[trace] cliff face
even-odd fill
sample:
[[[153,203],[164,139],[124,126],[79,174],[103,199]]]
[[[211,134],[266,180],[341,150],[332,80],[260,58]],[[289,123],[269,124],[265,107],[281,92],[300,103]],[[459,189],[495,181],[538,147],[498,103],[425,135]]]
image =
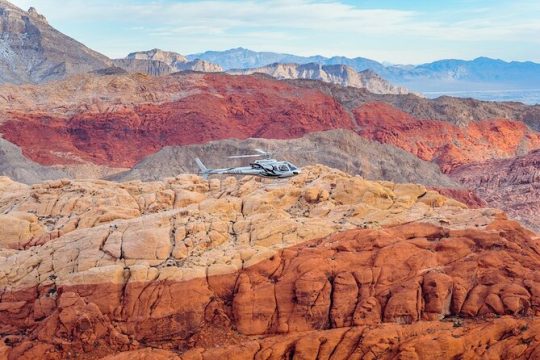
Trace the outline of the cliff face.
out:
[[[276,63],[256,68],[232,70],[226,72],[237,75],[240,74],[248,75],[257,73],[269,75],[278,79],[303,79],[318,80],[343,86],[347,86],[365,89],[376,94],[406,94],[410,92],[402,87],[395,86],[382,78],[372,71],[368,70],[357,72],[353,69],[345,65],[321,65],[316,63],[302,64],[287,64]]]
[[[149,60],[158,61],[162,62],[171,66],[177,66],[175,65],[188,62],[187,58],[182,55],[175,52],[165,51],[156,48],[151,50],[145,51],[134,52],[129,54],[125,59],[138,60]]]
[[[73,39],[61,33],[49,25],[44,17],[33,8],[26,12],[5,1],[0,1],[0,83],[38,83],[51,80],[62,79],[70,75],[88,72],[94,70],[107,67],[111,65],[110,59],[90,49]]]
[[[203,60],[195,59],[190,61],[182,55],[174,52],[165,51],[158,49],[154,49],[147,51],[143,51],[131,53],[124,59],[115,59],[114,62],[115,65],[124,69],[129,72],[139,72],[151,75],[158,76],[181,71],[214,72],[220,72],[224,70],[218,65]]]
[[[256,352],[281,356],[320,354],[319,358],[348,358],[353,353],[373,353],[375,358],[389,358],[398,354],[419,358],[463,356],[468,358],[486,352],[495,356],[535,357],[537,320],[526,316],[539,314],[540,281],[534,270],[540,262],[538,238],[494,209],[471,209],[418,185],[371,182],[320,166],[312,166],[293,179],[277,184],[250,178],[205,181],[189,174],[154,183],[133,182],[120,184],[102,181],[56,181],[29,187],[3,179],[0,188],[1,226],[8,231],[1,241],[0,313],[1,351],[9,359],[27,359],[38,355],[53,359],[73,356],[80,358],[97,358],[132,350],[117,357],[212,359],[220,356],[257,358]],[[424,329],[432,334],[428,337],[413,336]]]
[[[224,70],[220,66],[203,60],[195,59],[197,60],[190,61],[179,65],[175,68],[180,71],[187,71],[208,72],[221,72]]]
[[[126,59],[117,59],[113,60],[113,64],[117,67],[131,73],[141,73],[156,76],[166,75],[174,72],[172,68],[167,63],[157,60],[144,59],[134,58],[128,58]]]
[[[536,150],[524,155],[508,159],[494,160],[481,163],[476,163],[459,167],[452,172],[450,176],[467,187],[476,189],[477,193],[491,206],[503,209],[513,217],[536,231],[540,231],[540,185],[540,150]]]
[[[424,160],[433,161],[438,164],[443,172],[449,172],[457,166],[464,164],[492,159],[515,156],[531,149],[536,149],[540,147],[540,134],[530,129],[523,123],[505,119],[488,119],[469,123],[464,126],[458,126],[447,122],[434,120],[421,120],[384,103],[369,103],[354,109],[355,118],[360,128],[359,134],[373,140],[394,145],[412,153]]]

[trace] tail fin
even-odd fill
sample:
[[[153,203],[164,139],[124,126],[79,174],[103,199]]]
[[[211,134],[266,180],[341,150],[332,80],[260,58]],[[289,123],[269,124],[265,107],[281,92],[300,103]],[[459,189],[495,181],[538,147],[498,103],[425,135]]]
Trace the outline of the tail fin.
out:
[[[208,178],[209,172],[210,171],[202,162],[199,158],[196,158],[195,161],[200,170],[199,174],[203,176],[205,179]]]

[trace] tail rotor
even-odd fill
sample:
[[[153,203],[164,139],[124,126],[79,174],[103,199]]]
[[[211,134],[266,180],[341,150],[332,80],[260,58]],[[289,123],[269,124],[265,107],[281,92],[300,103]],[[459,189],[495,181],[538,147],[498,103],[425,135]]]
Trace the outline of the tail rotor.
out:
[[[203,178],[207,179],[209,174],[210,174],[210,169],[207,168],[204,164],[199,158],[195,158],[195,161],[200,170],[199,173]]]

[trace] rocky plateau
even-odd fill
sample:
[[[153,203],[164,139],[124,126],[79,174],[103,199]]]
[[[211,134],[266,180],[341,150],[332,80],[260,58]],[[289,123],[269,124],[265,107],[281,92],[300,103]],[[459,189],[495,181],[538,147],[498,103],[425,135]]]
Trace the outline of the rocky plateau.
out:
[[[419,185],[369,181],[322,166],[309,166],[297,177],[278,183],[247,177],[204,180],[189,174],[154,182],[125,182],[57,180],[29,186],[2,177],[0,184],[0,226],[4,235],[0,244],[0,335],[0,353],[7,359],[43,358],[118,359],[316,358],[329,359],[410,357],[414,359],[493,357],[534,358],[540,350],[537,319],[540,311],[540,278],[535,270],[540,261],[539,238],[495,209],[473,209]]]

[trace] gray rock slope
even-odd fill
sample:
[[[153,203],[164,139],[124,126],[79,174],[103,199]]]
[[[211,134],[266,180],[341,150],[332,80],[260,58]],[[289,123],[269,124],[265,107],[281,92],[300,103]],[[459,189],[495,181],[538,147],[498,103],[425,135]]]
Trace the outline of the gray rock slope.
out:
[[[105,56],[88,48],[82,44],[58,31],[48,24],[47,20],[32,7],[26,12],[3,0],[0,0],[0,83],[38,83],[51,80],[62,79],[69,75],[83,73],[111,66],[112,62]]]
[[[197,145],[167,147],[144,159],[131,170],[114,176],[110,179],[122,181],[139,179],[145,181],[150,181],[185,173],[198,172],[194,160],[195,156],[201,158],[208,167],[219,167],[238,166],[249,163],[249,159],[227,159],[228,155],[250,154],[257,147],[271,152],[276,159],[285,159],[299,166],[318,163],[333,167],[353,174],[357,174],[369,179],[379,180],[383,179],[403,183],[421,183],[429,186],[458,187],[457,183],[441,173],[436,165],[423,161],[408,153],[395,147],[367,140],[348,130],[333,130],[324,132],[312,133],[298,139],[284,140],[253,139],[241,140],[228,139]]]
[[[28,184],[38,183],[47,180],[63,178],[67,178],[69,176],[62,171],[49,167],[40,165],[24,157],[20,148],[4,139],[0,138],[0,176],[7,176],[16,181]]]

